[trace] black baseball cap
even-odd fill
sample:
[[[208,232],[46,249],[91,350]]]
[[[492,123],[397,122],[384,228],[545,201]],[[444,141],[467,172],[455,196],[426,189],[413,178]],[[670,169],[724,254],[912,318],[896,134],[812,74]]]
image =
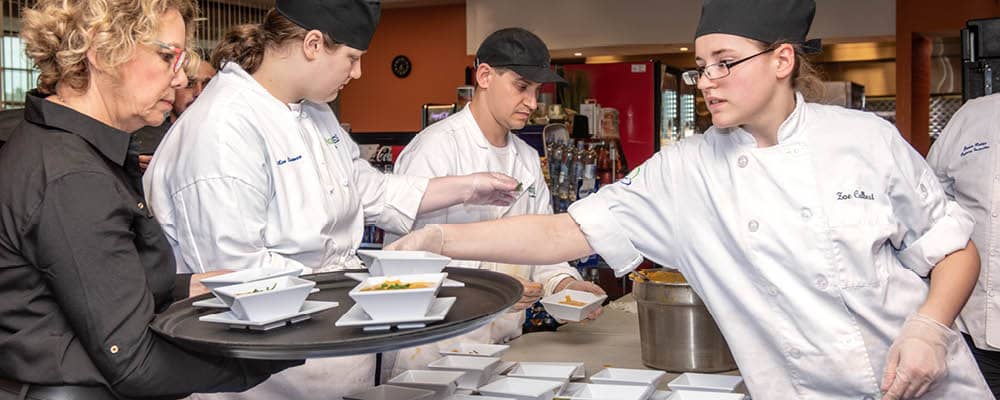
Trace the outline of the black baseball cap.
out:
[[[276,0],[275,7],[279,13],[298,25],[309,30],[318,30],[328,35],[335,41],[359,50],[367,50],[373,36],[380,17],[380,5],[378,0]]]
[[[712,33],[730,34],[756,40],[769,44],[781,41],[802,45],[806,53],[818,53],[821,49],[820,39],[805,40],[815,14],[815,0],[704,0],[700,19],[695,38]]]
[[[551,62],[548,49],[544,42],[537,36],[523,28],[507,28],[496,31],[484,39],[476,54],[476,66],[482,63],[495,67],[507,68],[515,72],[525,79],[533,82],[542,83],[560,82],[565,83],[568,82],[551,69]]]

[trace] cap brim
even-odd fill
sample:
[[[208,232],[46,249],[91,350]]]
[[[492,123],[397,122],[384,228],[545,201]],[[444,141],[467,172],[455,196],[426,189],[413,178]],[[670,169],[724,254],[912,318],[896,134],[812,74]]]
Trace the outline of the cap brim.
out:
[[[528,66],[508,66],[502,68],[507,68],[515,72],[525,79],[533,82],[542,83],[568,83],[564,78],[560,76],[553,70],[549,68]]]

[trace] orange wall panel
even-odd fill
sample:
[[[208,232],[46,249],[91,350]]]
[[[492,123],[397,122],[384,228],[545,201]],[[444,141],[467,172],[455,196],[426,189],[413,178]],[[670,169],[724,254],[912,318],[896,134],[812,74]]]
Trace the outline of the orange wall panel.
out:
[[[362,78],[350,83],[340,94],[340,121],[350,123],[354,132],[379,132],[418,131],[421,127],[421,106],[426,103],[454,103],[456,99],[456,87],[464,84],[464,67],[473,65],[474,57],[466,55],[466,22],[464,5],[388,9],[383,11],[380,22],[368,51],[362,58]],[[398,55],[406,55],[412,61],[412,71],[407,78],[397,78],[391,71],[391,60]]]

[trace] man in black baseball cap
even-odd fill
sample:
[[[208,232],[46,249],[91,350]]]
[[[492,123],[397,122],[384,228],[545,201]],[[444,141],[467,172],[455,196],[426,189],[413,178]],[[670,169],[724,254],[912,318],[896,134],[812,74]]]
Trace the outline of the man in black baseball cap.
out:
[[[476,64],[487,64],[492,67],[497,68],[501,67],[514,71],[527,80],[538,83],[567,82],[552,70],[548,48],[542,40],[531,32],[521,28],[507,28],[495,32],[488,36],[481,44],[476,55]]]
[[[325,33],[337,42],[359,50],[367,50],[374,33],[380,17],[380,8],[378,0],[276,0],[275,5],[276,10],[290,20],[302,27],[309,30],[315,29]]]

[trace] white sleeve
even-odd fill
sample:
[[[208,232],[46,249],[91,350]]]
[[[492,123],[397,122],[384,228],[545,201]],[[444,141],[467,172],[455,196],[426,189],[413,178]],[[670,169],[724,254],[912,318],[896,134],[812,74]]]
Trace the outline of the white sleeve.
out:
[[[945,193],[949,199],[955,199],[955,179],[951,172],[952,165],[957,159],[962,150],[955,148],[956,144],[965,142],[961,138],[963,130],[963,111],[961,108],[952,118],[938,137],[928,153],[927,162],[937,177]]]
[[[371,166],[368,161],[360,158],[360,151],[356,143],[351,140],[348,133],[341,131],[340,136],[345,139],[354,168],[354,182],[358,190],[364,212],[365,222],[369,224],[374,224],[388,232],[399,234],[409,232],[415,219],[429,180],[427,178],[394,174],[385,174]]]
[[[898,133],[890,124],[884,123],[889,130],[889,151],[896,167],[890,183],[890,196],[894,213],[897,217],[896,232],[889,238],[894,247],[899,250],[898,257],[903,264],[921,276],[927,276],[936,264],[952,252],[965,248],[972,233],[974,222],[972,215],[953,200],[948,199],[937,177],[928,164]]]
[[[268,195],[237,177],[227,176],[200,180],[173,194],[175,230],[182,262],[192,271],[204,272],[222,269],[241,269],[267,267],[307,267],[298,262],[266,249],[263,237],[267,222]]]

